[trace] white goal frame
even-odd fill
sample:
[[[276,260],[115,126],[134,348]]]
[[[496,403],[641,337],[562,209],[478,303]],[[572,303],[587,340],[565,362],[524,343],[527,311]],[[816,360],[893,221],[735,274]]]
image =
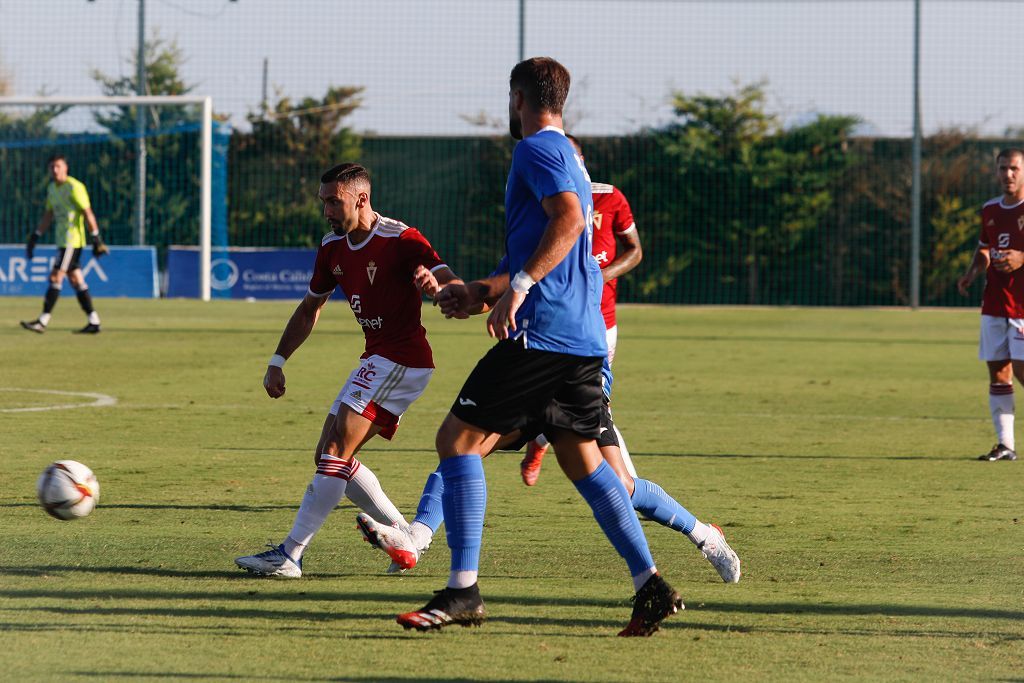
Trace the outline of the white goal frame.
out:
[[[202,105],[201,126],[200,197],[200,212],[199,249],[200,253],[199,282],[200,296],[203,301],[211,300],[211,229],[212,165],[212,100],[211,96],[171,95],[157,96],[103,96],[81,97],[41,96],[0,96],[0,106],[9,105],[43,106],[52,105],[123,106],[173,105],[196,104]]]

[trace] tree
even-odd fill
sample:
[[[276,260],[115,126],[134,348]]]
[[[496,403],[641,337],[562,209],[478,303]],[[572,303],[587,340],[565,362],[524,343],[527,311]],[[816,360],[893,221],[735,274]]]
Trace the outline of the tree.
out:
[[[146,187],[146,203],[147,241],[162,248],[172,243],[194,244],[198,242],[199,163],[198,134],[200,113],[195,105],[145,107],[147,168]],[[94,121],[110,133],[109,143],[100,148],[89,168],[91,179],[90,189],[104,201],[102,216],[107,234],[115,241],[130,242],[134,220],[136,136],[136,107],[123,106],[94,112]],[[146,95],[186,95],[195,88],[185,82],[180,72],[185,59],[175,41],[155,36],[143,44],[146,69]],[[96,70],[92,74],[106,96],[132,95],[136,92],[135,79],[126,76],[113,77]],[[128,59],[134,73],[138,55]]]
[[[343,121],[360,106],[362,87],[331,87],[321,98],[306,97],[297,103],[283,96],[267,111],[249,115],[252,131],[233,135],[230,165],[235,169],[230,175],[230,206],[229,221],[232,244],[256,245],[317,246],[325,230],[317,195],[321,172],[341,161],[358,161],[361,155],[360,139]]]
[[[784,130],[776,117],[766,112],[764,83],[737,86],[736,92],[720,96],[673,94],[673,106],[679,120],[658,133],[659,143],[675,167],[676,191],[669,200],[678,226],[670,259],[649,273],[648,284],[681,286],[678,275],[692,264],[715,275],[722,291],[716,299],[726,303],[758,303],[771,301],[775,293],[766,290],[762,277],[767,269],[780,266],[795,254],[802,239],[824,219],[833,204],[837,179],[849,162],[847,141],[856,118],[818,115],[811,122]],[[786,274],[776,270],[774,282],[784,281]]]

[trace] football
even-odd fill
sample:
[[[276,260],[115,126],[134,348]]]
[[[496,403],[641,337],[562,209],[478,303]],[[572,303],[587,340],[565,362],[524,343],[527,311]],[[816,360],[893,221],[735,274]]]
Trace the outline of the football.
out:
[[[91,469],[81,463],[71,460],[60,460],[49,465],[41,475],[37,483],[37,494],[39,502],[46,512],[57,519],[68,520],[87,516],[91,513],[99,499],[99,486],[98,481]]]

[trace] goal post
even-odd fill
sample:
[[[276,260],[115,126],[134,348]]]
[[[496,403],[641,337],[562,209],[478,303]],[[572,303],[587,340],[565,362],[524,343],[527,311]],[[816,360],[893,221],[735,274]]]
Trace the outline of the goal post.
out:
[[[209,301],[211,297],[210,271],[212,246],[211,220],[212,216],[212,154],[213,141],[212,98],[208,96],[183,95],[179,96],[163,95],[147,96],[102,96],[80,97],[44,96],[0,96],[0,107],[13,106],[48,107],[75,106],[110,107],[138,106],[199,105],[201,109],[200,131],[199,184],[200,190],[198,220],[198,245],[200,253],[199,284],[200,296],[203,301]],[[136,187],[136,192],[146,192],[145,187]]]

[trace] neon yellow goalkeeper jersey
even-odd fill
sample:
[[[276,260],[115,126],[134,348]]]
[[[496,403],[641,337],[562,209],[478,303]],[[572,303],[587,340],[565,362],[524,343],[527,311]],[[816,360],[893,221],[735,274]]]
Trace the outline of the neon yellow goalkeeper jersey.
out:
[[[52,181],[48,184],[45,208],[53,212],[53,227],[56,247],[82,248],[86,246],[85,216],[83,210],[91,208],[89,196],[84,183],[68,175],[67,181],[60,185]]]

